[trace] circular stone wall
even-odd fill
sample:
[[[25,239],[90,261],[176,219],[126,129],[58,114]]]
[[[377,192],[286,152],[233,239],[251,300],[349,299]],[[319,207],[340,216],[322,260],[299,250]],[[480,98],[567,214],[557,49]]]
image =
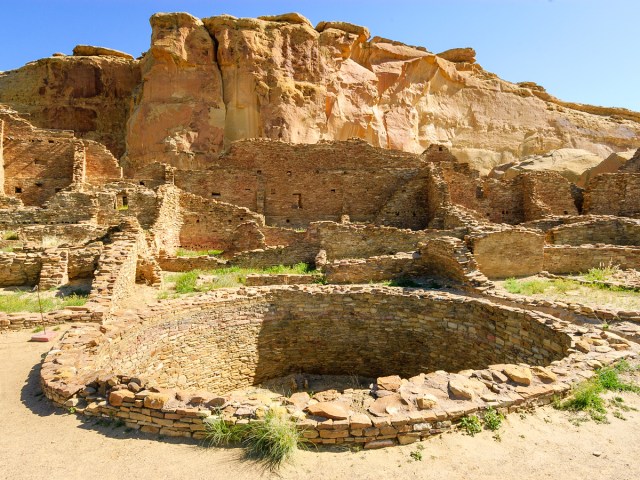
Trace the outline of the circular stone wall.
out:
[[[311,291],[285,289],[270,291],[262,296],[218,302],[194,312],[182,313],[173,318],[131,329],[110,345],[110,350],[118,355],[110,355],[103,366],[131,376],[143,375],[161,387],[176,387],[184,389],[204,389],[220,394],[293,373],[339,374],[373,377],[397,374],[405,378],[436,370],[455,371],[484,368],[491,364],[507,363],[548,364],[565,356],[572,340],[567,334],[549,327],[525,312],[466,297],[435,293],[407,294],[400,290],[382,295],[370,289],[353,288],[342,291],[318,288]]]

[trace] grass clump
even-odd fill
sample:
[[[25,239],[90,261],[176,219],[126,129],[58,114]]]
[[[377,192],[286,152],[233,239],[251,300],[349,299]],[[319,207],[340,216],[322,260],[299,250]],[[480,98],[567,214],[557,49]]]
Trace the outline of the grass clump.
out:
[[[607,280],[614,275],[620,271],[619,266],[611,264],[604,266],[602,263],[599,268],[590,268],[586,274],[584,274],[584,278],[589,281],[601,282]]]
[[[218,256],[222,254],[223,250],[212,249],[198,250],[190,250],[182,248],[178,248],[176,252],[176,257],[188,257],[211,256]]]
[[[553,405],[558,409],[576,412],[586,412],[595,422],[606,422],[606,413],[607,415],[606,403],[602,394],[608,391],[620,392],[625,391],[640,393],[640,387],[632,383],[623,381],[619,374],[624,372],[628,372],[633,370],[629,364],[623,360],[615,365],[599,369],[594,377],[586,381],[579,384],[574,390],[569,398],[563,401],[558,401]]]
[[[8,313],[27,312],[40,312],[40,307],[38,301],[37,296],[33,294],[24,292],[16,292],[5,295],[0,295],[0,311]],[[46,312],[71,306],[83,306],[86,302],[88,297],[73,294],[62,298],[54,297],[45,297],[41,298],[42,312]]]
[[[473,436],[478,433],[482,432],[482,427],[481,422],[478,416],[474,415],[468,415],[470,416],[465,416],[461,418],[459,425],[464,430],[467,435]]]
[[[256,268],[244,268],[235,266],[209,270],[194,270],[168,276],[166,279],[169,282],[175,282],[175,291],[179,294],[184,294],[198,292],[204,292],[220,288],[225,288],[238,287],[244,285],[248,274],[301,274],[314,273],[314,271],[308,264],[300,263],[291,266],[278,265],[262,269]]]
[[[206,439],[210,445],[219,446],[238,443],[244,447],[247,457],[264,461],[270,468],[275,469],[292,456],[302,443],[300,432],[294,423],[285,415],[273,410],[268,410],[263,419],[245,424],[228,425],[222,418],[215,418],[206,422]]]
[[[505,289],[510,293],[517,294],[530,295],[544,293],[550,283],[544,280],[536,279],[524,281],[516,279],[512,277],[506,280],[504,284]]]
[[[18,240],[18,236],[17,232],[13,231],[6,231],[5,233],[4,231],[3,239],[6,240]]]

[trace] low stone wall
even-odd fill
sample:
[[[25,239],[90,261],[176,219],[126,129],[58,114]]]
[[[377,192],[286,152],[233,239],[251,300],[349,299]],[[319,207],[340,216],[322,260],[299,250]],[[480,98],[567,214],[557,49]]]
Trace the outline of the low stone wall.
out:
[[[42,265],[40,252],[0,252],[0,287],[21,286],[33,286],[37,283]]]
[[[363,259],[347,259],[335,261],[324,266],[324,271],[328,283],[362,283],[377,282],[410,276],[414,276],[418,274],[416,262],[416,258],[420,254],[406,253],[400,253],[395,255],[376,256]]]
[[[251,274],[246,276],[245,286],[259,286],[282,285],[313,284],[317,283],[323,276],[311,274]]]
[[[488,301],[455,295],[375,286],[298,286],[292,287],[248,288],[218,292],[167,303],[102,327],[87,325],[71,329],[45,358],[41,371],[43,393],[60,405],[73,406],[79,414],[120,418],[128,427],[162,435],[204,438],[205,422],[219,413],[229,423],[254,421],[265,408],[284,408],[296,420],[305,438],[312,443],[363,443],[366,449],[410,442],[450,429],[462,416],[491,406],[504,411],[545,403],[569,390],[571,385],[591,375],[588,364],[606,364],[637,353],[637,347],[610,333],[604,336],[594,326],[577,327],[547,315],[497,305]],[[330,391],[314,393],[313,400],[305,392],[286,397],[274,396],[268,404],[250,399],[246,394],[232,390],[286,374],[299,372],[356,374],[378,378],[362,404],[353,401],[353,393]],[[549,365],[530,368],[522,362]],[[439,369],[463,370],[454,375]],[[209,393],[198,390],[204,387],[214,390]],[[191,353],[183,354],[188,344]]]
[[[304,243],[300,243],[289,246],[280,246],[268,247],[239,253],[228,259],[229,265],[252,268],[264,268],[279,265],[293,265],[301,263],[313,264],[318,251],[312,244]]]
[[[605,217],[591,217],[578,222],[558,226],[547,231],[547,243],[559,245],[567,245],[576,246],[584,244],[593,244],[600,243],[612,245],[640,246],[640,220],[627,218]]]
[[[158,264],[163,271],[176,272],[185,272],[195,270],[210,270],[224,267],[228,263],[219,257],[215,256],[179,257],[175,257],[162,255],[158,259]]]
[[[543,257],[544,235],[536,231],[516,228],[481,232],[475,232],[467,237],[467,242],[481,272],[489,278],[502,278],[535,275],[543,269]]]
[[[623,269],[640,269],[640,248],[608,245],[584,245],[578,246],[556,245],[547,245],[544,249],[544,271],[555,274],[562,274],[586,272],[590,269],[610,265],[616,265]]]
[[[36,327],[58,325],[63,323],[76,322],[99,322],[101,318],[96,316],[90,311],[88,307],[69,307],[60,310],[44,313],[42,318],[39,313],[18,312],[20,313],[9,313],[0,312],[0,332],[10,330],[32,329]]]

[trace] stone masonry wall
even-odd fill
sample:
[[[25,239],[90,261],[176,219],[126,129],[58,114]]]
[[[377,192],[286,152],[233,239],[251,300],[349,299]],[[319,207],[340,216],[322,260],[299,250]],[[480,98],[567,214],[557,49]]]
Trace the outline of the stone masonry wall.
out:
[[[560,225],[551,229],[547,232],[546,241],[551,244],[577,246],[583,244],[594,244],[599,243],[611,245],[621,245],[640,246],[640,220],[626,218],[604,217],[585,218],[583,221],[564,225]]]
[[[640,173],[608,173],[598,175],[590,181],[584,193],[584,198],[583,213],[587,214],[602,215],[611,215],[632,217],[640,215]]]
[[[605,245],[601,246],[587,245],[576,246],[558,245],[547,245],[544,249],[544,270],[554,274],[564,274],[586,272],[591,268],[599,268],[610,265],[616,265],[623,269],[640,269],[640,248]]]
[[[473,233],[466,239],[480,270],[489,278],[501,278],[533,275],[539,273],[543,268],[543,258],[544,234],[535,231],[517,228]]]
[[[207,170],[177,170],[175,176],[175,184],[187,192],[244,207],[263,215],[267,224],[286,227],[305,227],[310,221],[324,220],[339,221],[342,215],[349,215],[353,221],[374,222],[385,205],[426,167],[418,155],[390,150],[375,148],[362,141],[324,142],[308,145],[298,145],[266,140],[246,140],[236,142]],[[425,188],[411,188],[411,195],[406,197],[402,209],[394,208],[390,218],[386,214],[379,220],[397,226],[424,228],[426,219],[416,222],[417,215],[422,215],[426,202]]]

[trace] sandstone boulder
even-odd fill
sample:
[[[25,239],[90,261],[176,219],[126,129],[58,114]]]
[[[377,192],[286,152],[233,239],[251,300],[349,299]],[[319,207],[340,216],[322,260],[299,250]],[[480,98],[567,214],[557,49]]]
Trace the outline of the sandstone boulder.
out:
[[[305,25],[313,29],[313,26],[309,20],[301,14],[294,12],[291,13],[288,13],[277,15],[259,16],[258,19],[266,21]]]
[[[476,63],[476,51],[472,48],[466,47],[468,48],[453,48],[437,54],[440,57],[448,61],[456,63]]]
[[[578,184],[582,174],[587,170],[595,167],[602,162],[602,158],[598,155],[585,150],[569,148],[562,148],[540,155],[532,155],[503,169],[499,166],[494,169],[496,173],[490,173],[490,176],[498,177],[502,176],[505,179],[513,179],[519,174],[524,172],[547,171],[555,171],[571,182]],[[503,172],[501,176],[499,172]]]
[[[557,379],[557,375],[549,369],[544,367],[538,366],[534,366],[531,370],[539,379],[545,383],[554,383]]]
[[[113,49],[102,47],[97,46],[81,45],[77,45],[73,50],[73,56],[110,56],[123,58],[133,60],[134,57],[126,53]]]
[[[128,390],[120,390],[112,391],[109,396],[109,403],[113,406],[122,406],[126,402],[133,402],[135,399],[135,393]]]
[[[589,181],[597,175],[604,173],[613,173],[624,169],[625,164],[633,158],[635,153],[634,149],[615,153],[610,155],[600,163],[593,167],[589,168],[582,173],[577,183],[576,184],[584,189],[588,185]]]
[[[144,406],[147,408],[158,410],[162,409],[169,400],[169,395],[165,393],[153,392],[144,398]]]
[[[396,375],[392,375],[394,376],[378,377],[376,381],[378,388],[382,390],[395,391],[399,390],[402,384],[402,380],[400,376]]]
[[[510,365],[506,365],[503,371],[506,376],[511,380],[516,383],[527,386],[531,384],[532,378],[532,373],[530,368],[522,366]]]

